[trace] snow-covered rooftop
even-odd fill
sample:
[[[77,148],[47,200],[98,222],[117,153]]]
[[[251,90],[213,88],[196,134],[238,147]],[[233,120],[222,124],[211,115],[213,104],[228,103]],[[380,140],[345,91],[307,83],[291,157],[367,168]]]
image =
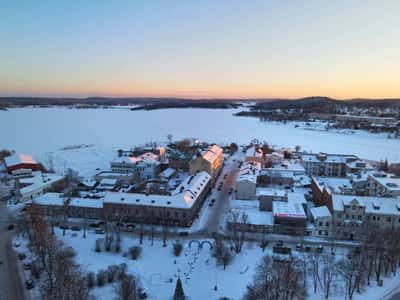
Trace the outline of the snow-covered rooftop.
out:
[[[63,206],[67,198],[63,197],[61,193],[47,193],[38,197],[34,200],[32,202],[36,204],[42,205],[53,206]],[[96,199],[76,198],[71,198],[68,206],[77,207],[99,208],[103,208],[103,203],[102,199]]]
[[[260,211],[259,206],[259,200],[231,200],[230,203],[230,207],[232,211],[243,212],[247,214],[248,218],[248,223],[256,225],[273,225],[273,217],[272,212]]]
[[[192,207],[205,187],[206,187],[210,180],[210,176],[207,172],[203,171],[194,175],[187,177],[176,189],[172,195],[164,195],[150,194],[150,195],[134,193],[127,193],[107,192],[104,201],[106,203],[113,203],[133,205],[142,205],[166,207],[183,208],[188,208]]]
[[[172,176],[176,171],[174,168],[168,168],[166,169],[159,174],[159,177],[163,177],[168,178]]]
[[[348,189],[352,188],[352,184],[349,178],[333,177],[315,177],[321,187],[325,187],[330,188],[331,191],[336,193],[340,193],[343,189]]]
[[[305,162],[312,162],[319,163],[317,162],[334,163],[347,163],[350,159],[355,160],[353,159],[358,159],[356,156],[352,155],[337,154],[319,153],[313,153],[309,154],[303,154],[302,157],[302,161]]]
[[[336,211],[343,211],[346,204],[350,206],[353,202],[359,206],[364,206],[366,210],[366,213],[382,214],[387,215],[400,215],[400,199],[396,198],[368,197],[363,196],[343,195],[333,195],[332,198],[333,209]]]
[[[216,145],[211,145],[207,150],[202,153],[202,157],[206,160],[212,163],[214,160],[218,158],[218,156],[222,155],[223,151],[223,149]]]
[[[310,209],[310,214],[311,212],[312,217],[314,220],[319,218],[330,217],[331,217],[331,214],[327,206],[321,206],[317,207],[314,207]]]
[[[272,209],[274,217],[287,218],[294,218],[305,219],[307,218],[303,207],[301,203],[288,201],[290,202],[278,201],[273,201],[272,205],[274,205]]]
[[[9,156],[4,159],[6,164],[8,167],[20,164],[37,164],[37,163],[33,158],[31,155],[25,154],[14,154],[16,155]]]
[[[385,187],[387,189],[393,191],[400,191],[400,176],[395,176],[394,174],[378,173],[371,173],[370,176],[375,180]]]
[[[63,179],[63,176],[61,176],[51,173],[43,173],[39,171],[32,173],[33,177],[27,177],[19,179],[21,185],[27,185],[20,189],[21,194],[23,195],[50,185],[58,181]]]

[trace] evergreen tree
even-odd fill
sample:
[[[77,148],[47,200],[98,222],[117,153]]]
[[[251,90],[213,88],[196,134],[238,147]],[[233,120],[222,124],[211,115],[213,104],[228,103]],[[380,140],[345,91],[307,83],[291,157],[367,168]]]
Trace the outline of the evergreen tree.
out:
[[[173,300],[185,300],[185,295],[183,290],[182,283],[180,278],[178,278],[176,285],[175,292],[173,298]]]

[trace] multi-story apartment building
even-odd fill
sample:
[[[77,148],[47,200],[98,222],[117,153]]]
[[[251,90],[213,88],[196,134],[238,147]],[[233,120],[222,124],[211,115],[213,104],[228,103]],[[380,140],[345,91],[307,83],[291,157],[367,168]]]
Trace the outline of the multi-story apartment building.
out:
[[[207,173],[202,171],[194,175],[191,175],[182,182],[171,195],[146,194],[111,192],[107,193],[104,199],[103,209],[105,218],[109,220],[119,220],[133,222],[149,223],[182,226],[191,226],[192,222],[196,218],[203,203],[210,190],[210,186],[211,176]]]
[[[373,228],[386,229],[391,228],[400,227],[400,199],[394,198],[370,197],[347,195],[332,195],[332,214],[333,218],[332,227],[332,234],[339,238],[354,239],[362,239],[369,230]]]
[[[194,175],[188,176],[174,191],[167,195],[114,192],[107,192],[103,199],[66,198],[57,193],[48,193],[31,202],[38,205],[43,209],[44,214],[55,218],[65,216],[77,218],[100,219],[105,219],[109,221],[135,222],[179,226],[190,226],[197,216],[202,205],[211,188],[211,176],[203,171]]]
[[[310,211],[311,219],[313,223],[313,229],[314,229],[312,233],[314,236],[323,236],[327,237],[331,235],[332,220],[332,216],[327,206],[318,206],[320,207],[316,207],[310,208]]]
[[[103,218],[103,203],[102,199],[71,198],[64,197],[61,193],[46,193],[32,201],[32,203],[40,206],[44,214],[51,217],[56,218],[66,217],[77,218],[95,219],[99,219]]]
[[[138,180],[146,180],[154,178],[158,175],[160,168],[159,156],[151,152],[147,152],[137,157],[133,156],[122,156],[117,158],[111,162],[111,171],[126,174],[130,174],[137,175]]]
[[[351,155],[331,154],[321,153],[316,154],[303,154],[301,160],[304,167],[307,175],[312,176],[321,176],[338,177],[342,177],[346,176],[347,172],[347,164],[358,160],[357,156]]]
[[[367,180],[367,192],[369,196],[393,197],[400,196],[400,177],[393,174],[389,174],[382,172],[376,172],[374,173],[370,173]]]
[[[194,174],[200,171],[204,171],[211,175],[213,183],[216,179],[222,168],[223,164],[223,160],[222,156],[223,152],[222,148],[221,148],[216,145],[212,145],[205,151],[204,151],[195,158],[189,162],[189,170],[190,174]]]

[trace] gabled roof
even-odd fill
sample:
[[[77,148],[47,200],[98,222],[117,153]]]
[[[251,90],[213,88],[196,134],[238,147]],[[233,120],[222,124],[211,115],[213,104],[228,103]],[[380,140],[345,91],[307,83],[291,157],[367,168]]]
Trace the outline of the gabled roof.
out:
[[[224,150],[216,145],[212,145],[205,151],[202,154],[203,159],[204,159],[210,162],[210,163],[214,162],[217,157],[222,154],[223,151]]]

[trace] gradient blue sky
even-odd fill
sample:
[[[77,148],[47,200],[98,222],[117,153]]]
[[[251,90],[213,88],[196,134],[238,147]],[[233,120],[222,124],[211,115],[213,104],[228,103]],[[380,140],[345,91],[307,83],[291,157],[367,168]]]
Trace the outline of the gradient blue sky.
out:
[[[400,1],[206,1],[74,1],[0,1],[0,95],[89,96],[95,95],[112,96],[240,97],[299,97],[313,95],[325,95],[340,98],[365,97],[400,97]]]

